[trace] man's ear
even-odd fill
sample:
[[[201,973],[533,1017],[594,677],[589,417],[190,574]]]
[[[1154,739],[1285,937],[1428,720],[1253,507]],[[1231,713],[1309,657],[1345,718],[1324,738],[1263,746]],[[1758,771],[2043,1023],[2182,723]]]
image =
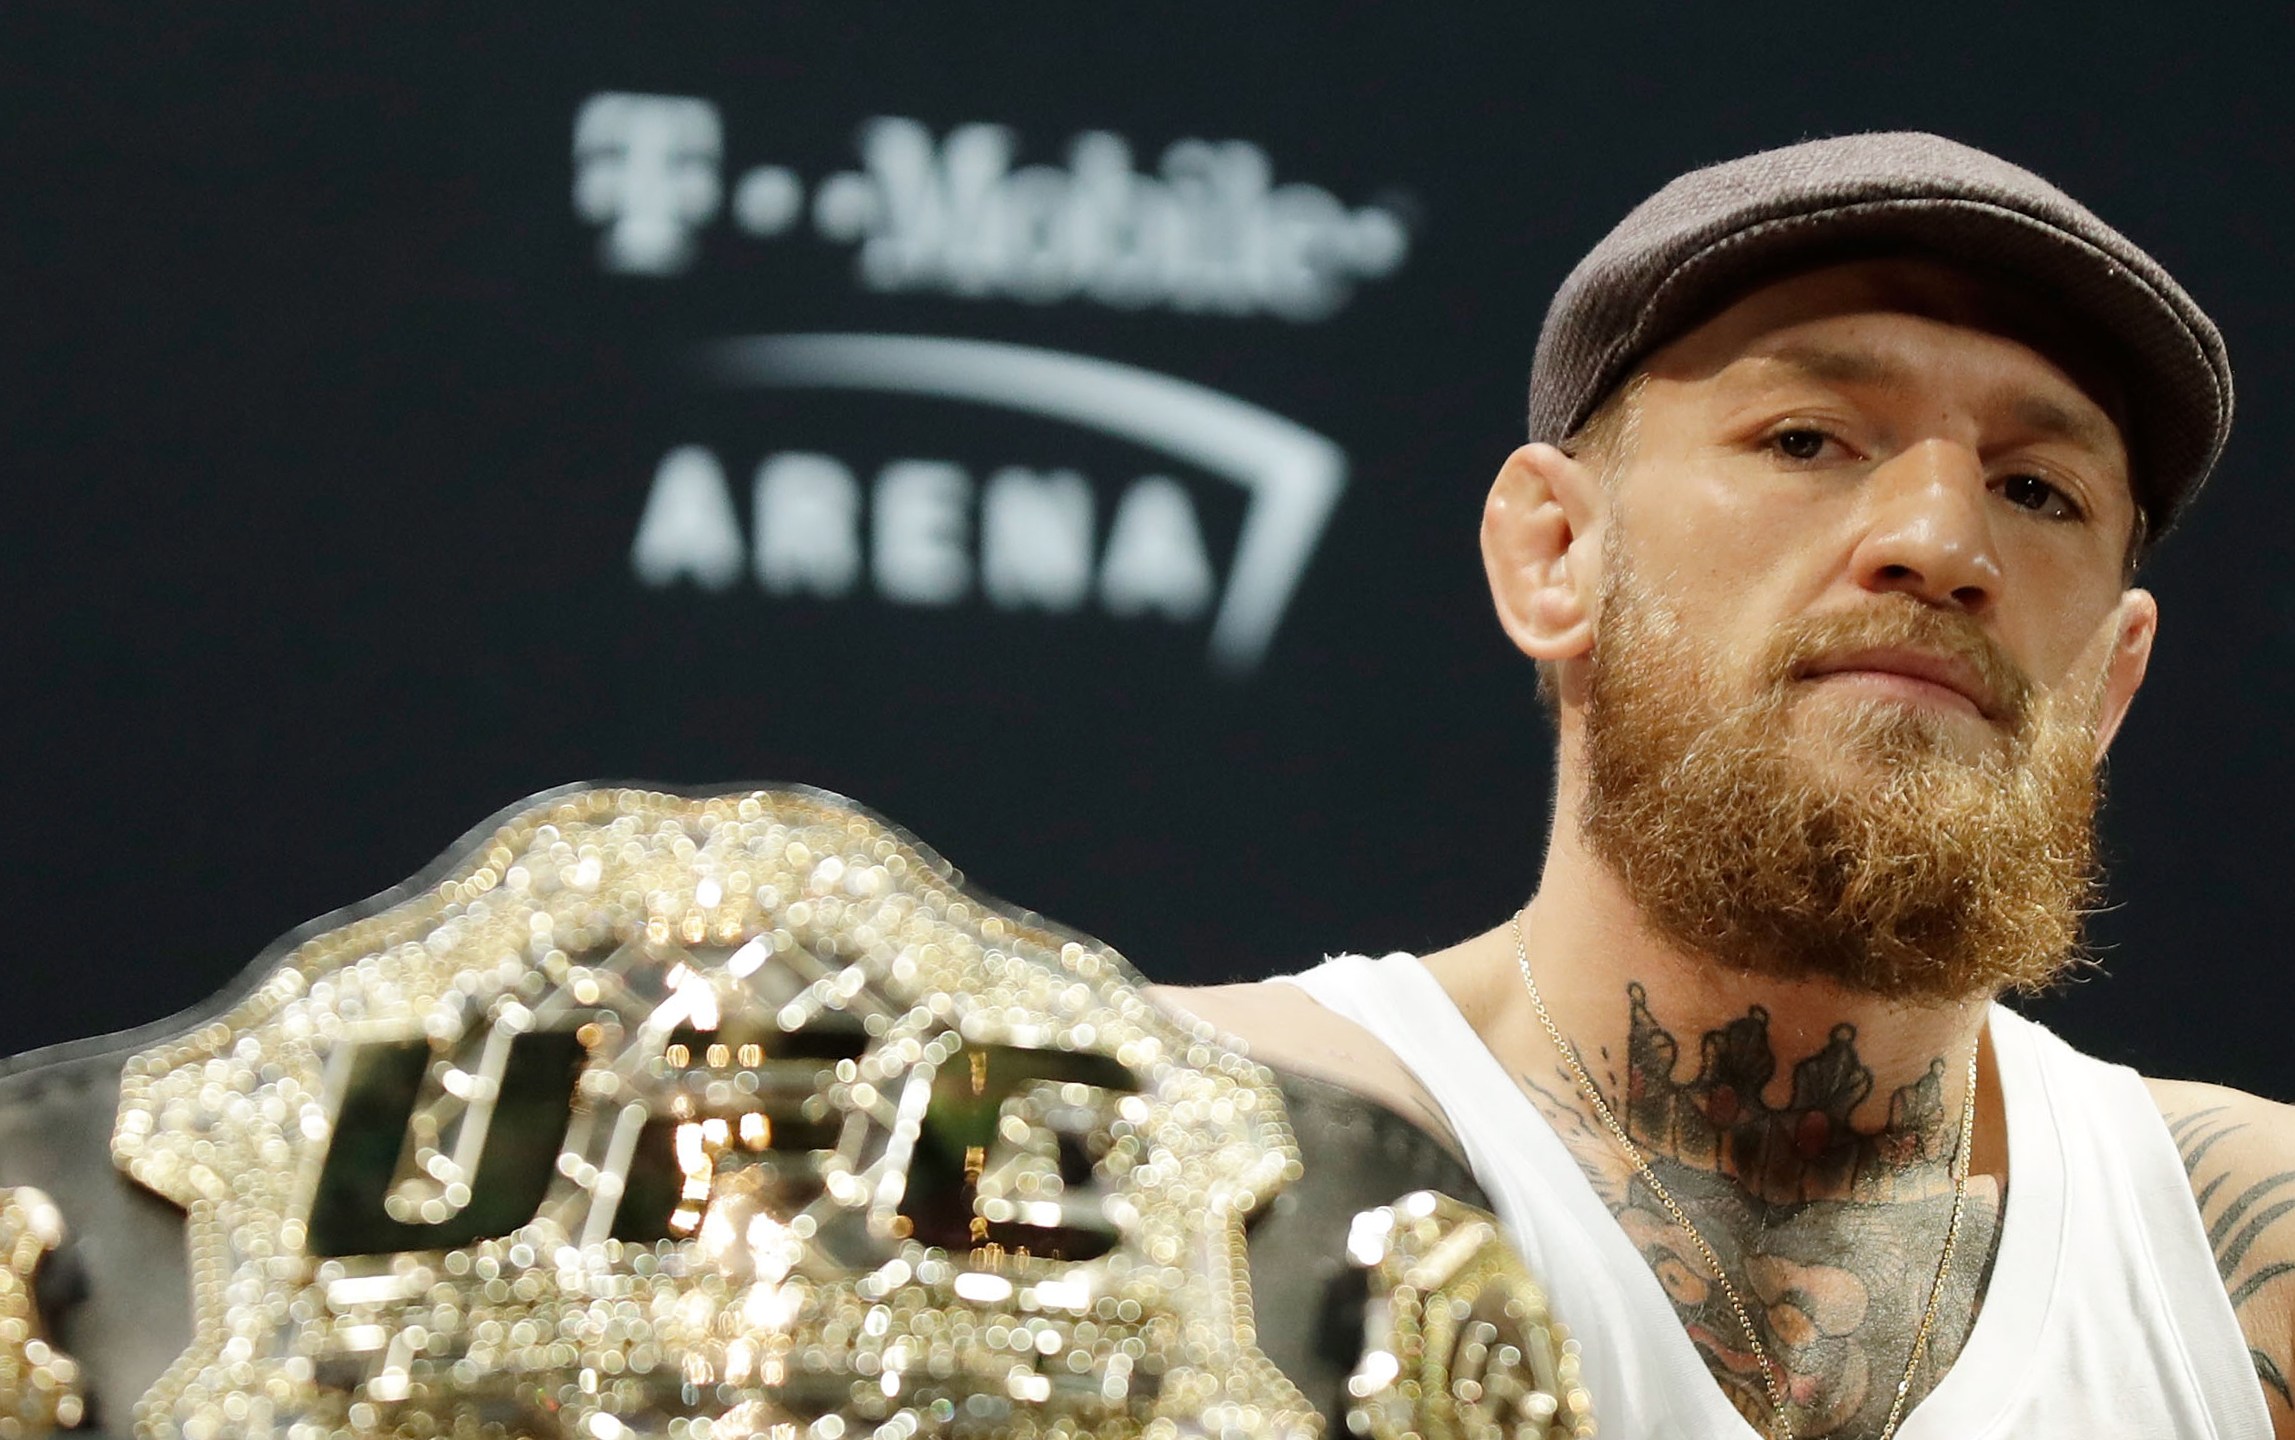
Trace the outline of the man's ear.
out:
[[[2116,608],[2114,623],[2116,632],[2105,675],[2103,700],[2098,722],[2096,760],[2101,761],[2121,725],[2144,678],[2157,631],[2158,609],[2155,598],[2146,590],[2129,589]]]
[[[1496,612],[1507,634],[1524,654],[1539,661],[1563,661],[1586,653],[1591,645],[1602,493],[1599,481],[1589,468],[1552,445],[1525,444],[1507,457],[1487,497],[1481,529],[1481,547]]]

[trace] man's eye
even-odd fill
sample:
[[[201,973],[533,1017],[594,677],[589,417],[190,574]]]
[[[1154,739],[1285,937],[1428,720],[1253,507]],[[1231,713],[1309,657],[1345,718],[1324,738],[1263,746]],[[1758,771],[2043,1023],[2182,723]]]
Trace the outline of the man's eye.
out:
[[[1822,453],[1829,438],[1823,430],[1801,427],[1780,431],[1772,437],[1771,443],[1779,453],[1793,460],[1805,461],[1817,459]]]
[[[2038,513],[2045,513],[2057,518],[2075,518],[2079,513],[2078,509],[2057,486],[2032,475],[2011,475],[2002,482],[2001,493],[2012,505]]]

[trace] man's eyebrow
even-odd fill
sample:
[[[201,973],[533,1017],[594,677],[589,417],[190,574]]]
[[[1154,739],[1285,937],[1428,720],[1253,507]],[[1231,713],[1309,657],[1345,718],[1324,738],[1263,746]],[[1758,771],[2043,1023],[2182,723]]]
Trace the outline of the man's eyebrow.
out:
[[[1912,383],[1911,370],[1898,361],[1861,349],[1843,349],[1801,342],[1786,344],[1760,354],[1757,358],[1777,363],[1810,379],[1826,383],[1899,387]]]
[[[1863,350],[1843,349],[1808,343],[1788,343],[1752,358],[1777,364],[1808,379],[1822,383],[1906,389],[1916,382],[1911,368],[1892,358]],[[2105,454],[2121,445],[2118,431],[2109,419],[2061,403],[2045,395],[2021,391],[2009,397],[2006,404],[2019,425],[2046,438],[2062,440]]]
[[[2027,394],[2014,397],[2011,410],[2020,424],[2047,437],[2060,439],[2100,453],[2108,453],[2120,445],[2118,431],[2111,422],[2099,416],[2071,409],[2045,397]]]

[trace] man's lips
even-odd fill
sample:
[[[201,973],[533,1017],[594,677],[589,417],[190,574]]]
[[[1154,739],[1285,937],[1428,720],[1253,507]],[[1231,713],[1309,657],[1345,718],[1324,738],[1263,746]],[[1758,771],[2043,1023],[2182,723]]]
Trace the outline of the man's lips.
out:
[[[1966,709],[1987,720],[1999,719],[2000,702],[1975,665],[1959,658],[1906,648],[1891,647],[1840,652],[1802,666],[1795,677],[1809,681],[1841,676],[1893,692],[1911,700]]]

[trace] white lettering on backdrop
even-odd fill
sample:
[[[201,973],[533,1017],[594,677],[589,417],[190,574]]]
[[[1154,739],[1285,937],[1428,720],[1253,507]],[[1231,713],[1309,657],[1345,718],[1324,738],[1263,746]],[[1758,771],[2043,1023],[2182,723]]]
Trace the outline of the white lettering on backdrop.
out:
[[[875,116],[860,126],[860,169],[832,172],[812,188],[788,165],[764,164],[740,172],[724,207],[723,121],[717,104],[698,97],[607,92],[589,97],[575,117],[575,210],[602,230],[600,261],[611,272],[659,276],[677,275],[694,264],[700,232],[727,208],[736,231],[760,239],[788,234],[808,215],[816,239],[858,246],[856,275],[863,288],[883,293],[924,292],[1045,304],[1081,299],[1115,307],[1314,321],[1343,308],[1360,283],[1392,274],[1406,260],[1412,240],[1404,214],[1393,204],[1349,205],[1328,189],[1303,182],[1276,183],[1273,157],[1249,140],[1180,139],[1163,148],[1153,173],[1136,168],[1131,142],[1112,131],[1087,130],[1068,141],[1065,165],[1019,164],[1020,137],[1009,127],[985,123],[958,124],[941,137],[911,118]]]
[[[1188,470],[1153,462],[1117,490],[1059,464],[968,468],[949,459],[897,458],[864,478],[840,457],[790,446],[762,459],[743,507],[716,451],[677,444],[659,464],[632,542],[631,567],[643,584],[731,592],[745,570],[767,595],[836,600],[867,592],[890,604],[1155,617],[1179,624],[1209,616],[1212,659],[1233,674],[1260,664],[1346,481],[1346,456],[1333,442],[1275,414],[1183,380],[1089,357],[980,340],[891,335],[777,335],[703,345],[701,374],[716,387],[820,388],[954,400],[1081,426],[1170,457]],[[1412,247],[1406,200],[1351,204],[1319,185],[1281,180],[1267,150],[1244,139],[1172,141],[1146,166],[1124,136],[1096,128],[1071,135],[1058,165],[1029,161],[1014,129],[976,121],[938,132],[913,119],[878,115],[858,127],[858,165],[812,180],[787,164],[731,165],[720,106],[699,96],[600,92],[577,109],[573,148],[575,211],[598,230],[601,268],[648,283],[688,271],[731,238],[800,235],[852,249],[859,288],[884,295],[912,294],[1315,322],[1336,315],[1366,282],[1395,273]],[[1232,554],[1213,555],[1197,503],[1203,478],[1239,485],[1247,504]]]
[[[1095,595],[1107,612],[1124,618],[1152,613],[1178,622],[1197,618],[1207,609],[1216,584],[1194,504],[1183,487],[1165,476],[1143,476],[1124,489],[1103,550],[1095,554],[1089,483],[1071,471],[1041,477],[1016,466],[998,470],[976,496],[970,471],[947,460],[899,459],[882,466],[865,493],[869,544],[862,534],[864,486],[846,463],[817,453],[783,452],[765,458],[753,484],[753,544],[745,543],[728,477],[715,453],[687,445],[664,457],[633,544],[633,564],[643,581],[659,588],[685,582],[720,591],[738,580],[745,552],[753,557],[755,579],[772,594],[849,595],[864,570],[881,600],[932,608],[959,603],[977,589],[997,609],[1074,613]]]
[[[1213,658],[1232,672],[1249,672],[1264,655],[1344,484],[1346,463],[1339,446],[1293,422],[1204,387],[1115,362],[994,342],[886,335],[783,335],[717,342],[700,348],[699,373],[718,387],[848,390],[964,401],[1076,425],[1164,454],[1244,489],[1248,504],[1224,585],[1208,552],[1197,507],[1187,488],[1165,474],[1140,475],[1117,498],[1103,547],[1094,555],[1094,491],[1077,471],[1001,467],[977,488],[971,471],[943,459],[900,459],[882,467],[865,500],[853,470],[835,457],[805,452],[775,453],[759,464],[752,493],[753,540],[745,543],[721,460],[701,446],[676,446],[658,467],[630,553],[639,579],[658,588],[688,581],[713,591],[731,586],[746,554],[756,579],[770,594],[838,598],[853,591],[865,567],[877,595],[893,603],[944,606],[978,593],[996,608],[1073,612],[1094,595],[1109,614],[1193,620],[1217,604],[1209,640]]]

